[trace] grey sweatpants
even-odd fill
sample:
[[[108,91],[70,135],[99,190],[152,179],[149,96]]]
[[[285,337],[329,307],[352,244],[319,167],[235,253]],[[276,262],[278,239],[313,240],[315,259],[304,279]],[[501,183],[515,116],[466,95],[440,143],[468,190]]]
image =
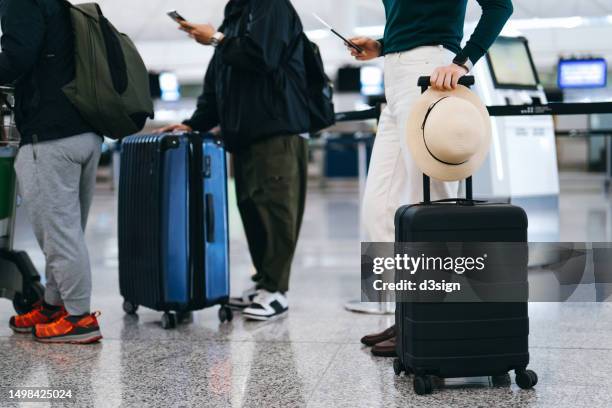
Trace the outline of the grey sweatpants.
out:
[[[70,315],[80,315],[90,312],[91,292],[91,272],[88,252],[85,241],[84,232],[95,188],[97,166],[100,158],[102,139],[92,132],[67,138],[23,146],[19,151],[15,165],[20,192],[36,237],[46,259],[46,280],[45,301],[52,305],[64,305]]]

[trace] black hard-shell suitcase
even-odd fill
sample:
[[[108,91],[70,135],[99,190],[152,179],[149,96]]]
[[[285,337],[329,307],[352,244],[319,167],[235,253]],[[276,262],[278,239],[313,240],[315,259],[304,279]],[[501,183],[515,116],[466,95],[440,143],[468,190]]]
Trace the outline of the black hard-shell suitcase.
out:
[[[528,339],[529,329],[528,306],[526,302],[484,303],[428,303],[398,302],[396,308],[397,348],[398,359],[394,361],[394,370],[398,376],[402,371],[415,373],[414,386],[417,395],[432,393],[431,375],[443,378],[482,376],[491,376],[495,379],[506,378],[510,370],[516,370],[516,382],[522,388],[532,388],[537,382],[537,375],[526,368],[529,362]],[[496,204],[477,202],[472,199],[472,179],[466,181],[467,200],[430,202],[429,177],[424,175],[424,203],[400,207],[396,213],[395,220],[396,242],[527,242],[527,216],[523,209],[509,204]],[[524,270],[516,271],[526,280],[527,262],[525,258]]]

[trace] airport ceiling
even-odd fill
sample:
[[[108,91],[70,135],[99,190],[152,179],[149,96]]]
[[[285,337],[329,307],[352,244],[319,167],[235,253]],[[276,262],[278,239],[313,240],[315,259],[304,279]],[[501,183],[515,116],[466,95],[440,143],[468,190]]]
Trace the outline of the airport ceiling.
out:
[[[184,38],[184,33],[179,32],[174,24],[164,13],[169,10],[176,9],[185,17],[194,21],[219,24],[222,19],[224,6],[228,0],[98,0],[105,13],[115,24],[117,28],[129,34],[137,41],[158,41],[179,40]],[[294,4],[302,16],[306,30],[321,28],[311,15],[315,12],[335,25],[367,26],[382,25],[384,21],[384,13],[381,0],[293,0]],[[612,15],[612,0],[514,0],[515,13],[514,19],[538,18],[567,17],[573,16],[592,17]],[[469,0],[468,20],[477,20],[480,10],[476,0]],[[345,19],[343,23],[338,22],[339,18]],[[85,0],[71,0],[76,3]]]

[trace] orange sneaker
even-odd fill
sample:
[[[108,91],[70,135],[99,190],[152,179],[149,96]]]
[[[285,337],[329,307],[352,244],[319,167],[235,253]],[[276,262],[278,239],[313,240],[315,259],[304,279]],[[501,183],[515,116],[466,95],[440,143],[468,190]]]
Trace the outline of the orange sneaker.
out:
[[[88,344],[98,342],[102,337],[97,319],[101,312],[96,312],[80,318],[76,323],[73,317],[69,316],[64,316],[52,323],[46,324],[37,324],[33,332],[35,340],[40,342],[49,343]]]
[[[31,334],[34,327],[38,324],[46,324],[51,323],[67,315],[66,311],[63,306],[58,310],[54,310],[54,311],[44,308],[42,302],[38,302],[34,307],[32,311],[22,315],[18,315],[10,317],[9,326],[15,333],[26,334]]]

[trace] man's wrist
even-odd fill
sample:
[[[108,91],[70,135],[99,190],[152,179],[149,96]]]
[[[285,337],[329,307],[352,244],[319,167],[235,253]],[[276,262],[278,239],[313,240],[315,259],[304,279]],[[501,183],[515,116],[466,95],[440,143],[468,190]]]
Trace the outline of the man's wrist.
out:
[[[192,132],[194,129],[194,125],[192,121],[192,119],[189,119],[185,120],[181,123],[182,125],[188,127]]]
[[[223,33],[221,32],[217,32],[211,37],[210,44],[214,47],[218,47],[223,41],[225,37]]]

